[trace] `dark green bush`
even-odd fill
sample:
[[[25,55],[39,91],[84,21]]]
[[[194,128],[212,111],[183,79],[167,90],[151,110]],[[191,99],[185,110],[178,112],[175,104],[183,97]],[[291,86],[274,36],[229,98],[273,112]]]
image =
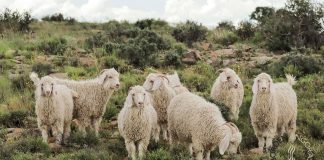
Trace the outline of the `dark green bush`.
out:
[[[94,131],[89,131],[86,135],[85,137],[82,132],[76,131],[78,132],[72,132],[71,136],[69,138],[69,142],[70,144],[79,145],[81,147],[93,147],[99,144],[99,138],[95,135]]]
[[[24,73],[19,75],[18,76],[11,79],[11,84],[12,88],[18,91],[23,91],[25,89],[29,89],[31,88],[33,84],[31,83],[28,73]]]
[[[32,67],[32,71],[37,73],[39,76],[40,77],[47,75],[51,73],[52,73],[52,66],[51,64],[43,63],[35,63]]]
[[[169,42],[164,39],[156,33],[148,30],[142,30],[138,33],[140,34],[135,38],[130,39],[127,43],[121,46],[121,50],[118,54],[119,57],[126,59],[134,66],[143,68],[146,66],[158,66],[158,53],[161,51],[165,50],[170,49],[171,46]]]
[[[183,54],[181,54],[174,52],[170,52],[166,54],[165,58],[165,62],[164,62],[166,66],[175,66],[177,67],[182,65],[181,56]]]
[[[217,24],[219,25],[215,28],[230,30],[231,31],[235,31],[235,27],[231,21],[223,21]]]
[[[63,55],[65,52],[68,46],[67,45],[67,40],[63,38],[53,38],[55,39],[46,40],[40,43],[38,47],[40,51],[47,55]]]
[[[131,66],[127,65],[125,61],[120,59],[119,59],[113,55],[111,56],[109,56],[102,58],[103,68],[115,68],[118,72],[123,73],[129,71],[131,68]]]
[[[157,150],[149,153],[146,155],[145,160],[173,160],[173,158],[167,150],[161,148]]]
[[[283,57],[278,61],[275,62],[268,65],[268,69],[271,74],[277,76],[284,76],[285,67],[289,66],[290,65],[294,66],[297,71],[300,72],[299,75],[295,75],[295,76],[299,76],[303,75],[316,73],[324,71],[324,61],[321,59],[316,58],[314,57],[297,54],[298,55],[288,55]]]
[[[10,159],[15,156],[13,155],[16,153],[27,153],[25,154],[32,153],[41,154],[41,157],[46,157],[50,154],[50,150],[47,144],[43,143],[41,138],[27,137],[28,138],[21,139],[13,143],[9,143],[0,148],[0,158],[6,159]],[[32,155],[30,154],[29,154],[30,156]]]
[[[103,33],[99,32],[94,35],[90,37],[85,40],[85,48],[87,49],[91,49],[101,47],[106,43],[107,39],[107,38]]]
[[[226,46],[233,44],[238,41],[239,37],[232,31],[223,29],[218,29],[214,30],[211,36],[211,40],[215,43],[220,44]]]
[[[248,21],[242,21],[239,25],[238,30],[237,28],[236,33],[242,40],[246,40],[250,38],[254,35],[254,31],[255,31],[254,27],[252,23]]]
[[[201,41],[206,39],[207,32],[207,28],[202,25],[203,24],[197,24],[196,22],[190,21],[185,22],[187,23],[182,24],[178,24],[174,30],[173,29],[172,35],[176,40],[187,44],[189,46],[193,46],[191,45],[195,42]]]
[[[0,33],[4,32],[6,30],[19,31],[24,32],[28,32],[30,28],[29,26],[30,24],[33,20],[29,12],[20,13],[17,11],[11,11],[11,10],[7,8],[1,13],[0,14]]]
[[[24,122],[26,119],[30,114],[30,112],[26,110],[18,110],[16,111],[7,112],[3,113],[0,113],[0,126],[4,126],[8,128],[12,128],[23,127],[25,123]]]

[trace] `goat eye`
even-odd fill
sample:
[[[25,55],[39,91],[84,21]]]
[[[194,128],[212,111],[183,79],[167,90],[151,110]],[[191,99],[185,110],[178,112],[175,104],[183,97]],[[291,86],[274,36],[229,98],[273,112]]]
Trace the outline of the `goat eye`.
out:
[[[107,78],[111,78],[110,79],[114,77],[110,76]]]
[[[151,80],[150,79],[150,83],[153,83],[155,81]]]
[[[132,96],[135,96],[135,93],[133,93]]]
[[[257,81],[260,82],[260,80]]]
[[[147,93],[144,93],[144,97],[146,94]]]

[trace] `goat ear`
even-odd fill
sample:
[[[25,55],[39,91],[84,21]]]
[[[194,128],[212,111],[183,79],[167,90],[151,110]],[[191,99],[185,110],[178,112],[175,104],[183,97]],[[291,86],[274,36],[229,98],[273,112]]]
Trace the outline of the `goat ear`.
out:
[[[131,94],[130,92],[126,98],[124,105],[124,107],[131,107],[133,104],[133,99]]]
[[[252,88],[252,90],[253,94],[257,94],[258,90],[258,82],[255,78]]]
[[[231,139],[231,134],[229,133],[227,133],[224,137],[219,144],[219,152],[222,156],[224,154],[228,147]]]
[[[33,72],[31,72],[31,74],[29,76],[30,78],[33,82],[35,86],[38,85],[39,80],[40,80],[37,73]]]
[[[159,89],[162,84],[163,78],[161,77],[157,77],[154,81],[152,88],[152,91]]]
[[[226,82],[227,81],[227,77],[225,73],[226,72],[222,72],[219,76],[221,82]]]

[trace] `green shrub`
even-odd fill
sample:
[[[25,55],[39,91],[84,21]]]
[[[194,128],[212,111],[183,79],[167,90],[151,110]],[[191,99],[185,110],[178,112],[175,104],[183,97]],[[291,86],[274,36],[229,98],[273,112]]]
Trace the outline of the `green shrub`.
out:
[[[305,133],[308,135],[310,135],[314,138],[319,139],[324,139],[323,135],[322,134],[324,126],[324,116],[319,110],[315,109],[299,109],[297,119],[297,124],[299,124],[300,132]]]
[[[126,59],[134,66],[143,68],[146,66],[158,66],[158,53],[165,50],[170,49],[171,46],[169,42],[162,37],[160,36],[156,33],[152,31],[146,30],[141,30],[138,35],[134,38],[131,38],[127,43],[122,45],[120,50],[118,54],[119,57]]]
[[[118,72],[123,73],[129,71],[131,68],[131,66],[127,65],[125,61],[121,59],[118,59],[116,56],[112,55],[110,56],[109,56],[102,58],[102,61],[101,59],[104,68],[115,68]]]
[[[87,49],[91,49],[101,47],[105,44],[106,40],[107,42],[108,40],[106,36],[105,37],[103,33],[99,32],[94,35],[90,37],[85,40],[85,48]]]
[[[170,52],[166,54],[165,58],[164,62],[165,60],[164,64],[167,66],[175,66],[177,67],[182,65],[181,56],[183,54],[180,54],[176,52]]]
[[[29,31],[30,27],[29,26],[30,24],[33,20],[29,12],[20,13],[17,11],[11,11],[11,10],[7,8],[1,13],[0,14],[0,32],[4,32],[5,30],[9,30],[16,31],[25,32]]]
[[[30,112],[26,110],[16,110],[18,111],[13,111],[4,113],[0,113],[0,126],[4,126],[8,128],[12,128],[23,127],[25,123],[26,118],[30,115]]]
[[[275,62],[268,65],[268,69],[270,73],[271,74],[277,76],[284,76],[284,74],[285,68],[284,70],[285,67],[287,72],[288,70],[287,66],[291,65],[295,67],[293,68],[288,68],[294,70],[292,71],[299,75],[295,75],[298,76],[309,74],[317,73],[323,71],[324,71],[323,65],[324,67],[324,60],[309,56],[301,55],[297,54],[299,55],[289,55],[282,57],[279,61],[275,61]]]
[[[254,27],[252,23],[248,21],[242,21],[242,23],[241,21],[237,30],[236,29],[236,33],[242,40],[246,40],[250,38],[254,35],[254,31],[255,31]]]
[[[73,79],[78,79],[78,78],[86,75],[87,73],[85,69],[84,68],[80,68],[68,66],[66,68],[65,66],[65,71],[68,75],[70,77]]]
[[[32,70],[32,71],[37,73],[40,76],[38,77],[42,77],[51,73],[52,73],[52,66],[51,64],[43,63],[35,63],[34,65],[33,63]]]
[[[70,154],[66,154],[60,155],[54,158],[51,159],[55,160],[114,160],[118,158],[114,156],[115,155],[107,151],[99,151],[92,149],[85,149],[83,150],[77,151],[76,153]]]
[[[212,42],[226,46],[233,44],[238,41],[239,37],[233,32],[228,30],[222,29],[218,29],[214,30],[211,34],[211,40]]]
[[[72,132],[71,136],[70,136],[68,141],[69,141],[70,144],[79,145],[81,147],[93,147],[99,144],[99,138],[95,135],[94,131],[90,130],[92,131],[89,131],[86,135],[85,137],[82,132],[76,131],[78,132]]]
[[[110,56],[113,52],[115,50],[121,47],[120,46],[120,45],[116,43],[110,42],[106,42],[108,43],[105,43],[103,47],[104,47],[106,53],[110,54]]]
[[[67,40],[63,38],[53,38],[55,39],[46,40],[40,43],[38,47],[38,49],[44,53],[44,54],[49,55],[63,55],[65,52],[68,46],[67,45]]]
[[[41,138],[27,137],[28,138],[21,139],[12,143],[8,143],[2,147],[0,147],[0,158],[9,159],[11,159],[15,157],[19,159],[24,157],[26,158],[30,158],[35,157],[33,158],[40,157],[44,158],[50,155],[50,150],[47,144],[43,143]],[[38,154],[39,156],[36,155]]]
[[[32,153],[28,153],[18,152],[19,153],[14,153],[16,154],[12,156],[12,160],[34,160],[47,159],[47,158],[44,154],[38,153],[39,154],[35,153],[37,154]]]
[[[12,88],[16,90],[17,91],[23,91],[24,89],[28,89],[32,88],[32,84],[30,79],[28,73],[24,73],[17,76],[18,77],[11,78],[11,84]]]
[[[145,160],[173,160],[173,158],[167,150],[161,148],[157,150],[149,153],[148,152],[145,158]]]
[[[232,31],[236,30],[235,29],[235,27],[231,21],[221,21],[223,22],[219,22],[217,27],[215,28],[220,29],[224,29]]]
[[[14,62],[11,61],[6,59],[0,59],[0,73],[2,74],[6,72],[6,71],[10,69],[15,65]]]
[[[104,119],[109,120],[113,117],[116,117],[119,112],[119,109],[114,105],[108,105],[105,113],[103,117]]]
[[[189,46],[193,46],[191,45],[195,42],[198,42],[206,39],[207,30],[206,26],[205,28],[202,24],[198,24],[195,22],[187,20],[186,23],[182,23],[177,25],[174,29],[172,33],[172,35],[177,41],[182,42],[188,45]]]
[[[12,93],[12,90],[10,86],[11,86],[11,81],[8,79],[2,76],[0,76],[0,104],[6,101],[6,99],[10,97]]]

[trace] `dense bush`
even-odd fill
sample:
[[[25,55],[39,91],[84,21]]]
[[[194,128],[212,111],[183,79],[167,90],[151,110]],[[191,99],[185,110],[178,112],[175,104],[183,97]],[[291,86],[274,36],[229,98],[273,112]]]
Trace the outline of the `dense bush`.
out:
[[[101,47],[104,45],[107,40],[107,36],[106,38],[103,33],[99,32],[94,35],[90,37],[85,40],[85,48],[90,49]]]
[[[139,28],[142,29],[151,29],[157,27],[161,27],[168,26],[168,23],[166,21],[158,19],[159,20],[151,19],[142,19],[144,20],[140,20],[136,21],[134,25]]]
[[[280,50],[284,50],[288,51],[295,47],[297,48],[308,47],[316,49],[319,49],[322,42],[321,33],[323,28],[321,20],[323,19],[324,15],[324,9],[322,4],[313,3],[309,0],[288,0],[285,7],[275,11],[273,8],[265,7],[257,7],[255,11],[251,15],[251,19],[257,20],[259,24],[258,28],[266,39],[266,44],[268,48],[273,51]]]
[[[28,137],[17,141],[13,143],[7,145],[2,148],[3,149],[0,153],[3,153],[0,155],[0,159],[1,157],[4,159],[11,159],[14,153],[19,153],[17,152],[24,153],[40,153],[45,155],[49,155],[50,154],[50,150],[47,144],[43,143],[41,138]]]
[[[206,39],[207,32],[207,28],[205,27],[201,24],[197,24],[196,22],[188,21],[187,22],[182,24],[178,24],[174,29],[172,33],[172,36],[178,41],[185,43],[189,46],[192,46],[193,43],[196,42]]]
[[[284,71],[288,72],[289,73],[294,73],[298,74],[294,76],[301,76],[303,75],[316,73],[324,71],[324,60],[320,59],[314,57],[306,56],[298,54],[299,55],[289,55],[282,57],[279,61],[272,63],[268,65],[268,69],[271,74],[277,76],[284,76]]]
[[[165,57],[165,62],[164,62],[166,66],[175,66],[177,67],[181,65],[182,64],[181,57],[183,55],[174,51],[170,51],[172,52],[168,52]]]
[[[243,40],[246,40],[250,38],[254,35],[254,29],[255,31],[253,24],[251,22],[247,21],[244,21],[240,23],[238,29],[236,31],[237,35]]]
[[[122,45],[121,48],[120,52],[118,54],[119,57],[127,59],[131,64],[137,67],[153,66],[157,66],[158,64],[158,53],[164,50],[170,49],[171,46],[169,42],[167,41],[162,37],[156,33],[148,30],[143,30],[139,32],[139,33],[135,38],[131,38],[128,42]]]
[[[65,18],[62,13],[56,13],[54,14],[49,16],[49,15],[42,18],[43,21],[47,21],[62,22],[67,22],[69,24],[73,24],[78,21],[75,21],[77,20],[71,17]]]
[[[63,38],[53,38],[55,39],[46,40],[40,43],[38,47],[40,51],[47,55],[63,55],[65,52],[68,46],[67,45],[67,40]]]
[[[99,144],[99,138],[95,135],[94,131],[91,131],[86,134],[86,137],[82,132],[76,131],[78,132],[72,132],[71,136],[69,138],[69,142],[70,144],[79,145],[81,147],[93,147]]]
[[[0,113],[0,126],[3,126],[7,128],[12,128],[23,127],[25,123],[24,122],[26,119],[30,114],[30,112],[26,110],[16,110],[18,111],[13,111],[6,113]]]
[[[118,72],[123,73],[129,71],[131,68],[131,66],[130,66],[123,60],[117,58],[116,56],[112,55],[110,56],[109,56],[102,58],[102,61],[101,59],[103,66],[103,68],[115,68]]]
[[[235,31],[235,27],[231,21],[223,21],[219,23],[218,24],[217,29],[224,29],[232,31]]]
[[[17,31],[25,32],[29,31],[30,27],[29,26],[32,21],[33,21],[29,12],[20,13],[17,11],[11,11],[11,10],[7,8],[1,13],[0,14],[0,33],[6,30],[10,30]]]
[[[35,72],[41,77],[49,74],[52,73],[52,65],[47,63],[35,63],[32,67],[32,71]]]
[[[233,44],[238,41],[239,37],[232,31],[225,29],[216,29],[211,33],[210,38],[212,42],[226,46]]]

